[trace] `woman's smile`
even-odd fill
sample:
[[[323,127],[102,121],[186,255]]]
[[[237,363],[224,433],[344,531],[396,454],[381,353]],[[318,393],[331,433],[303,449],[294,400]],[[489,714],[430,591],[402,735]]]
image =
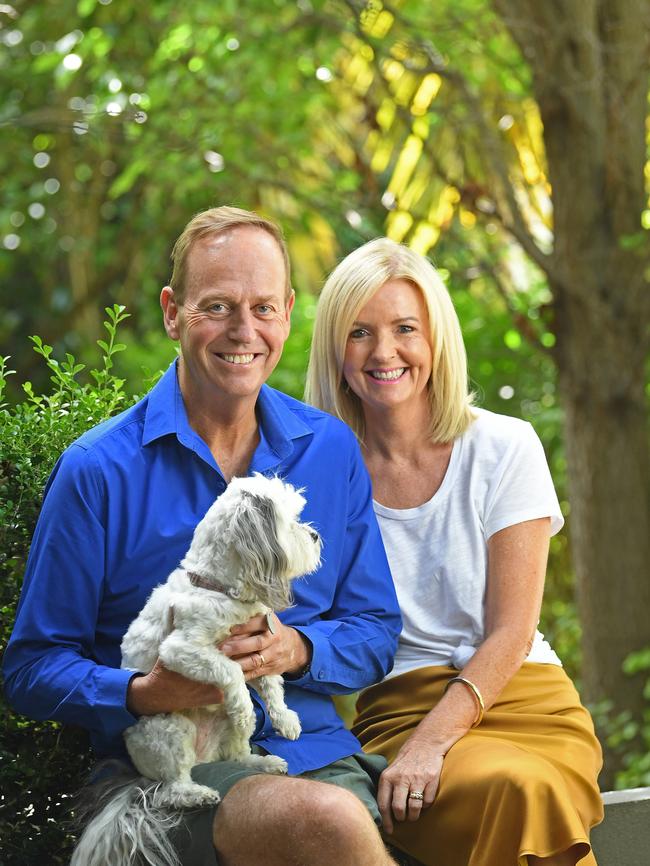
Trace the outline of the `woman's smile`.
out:
[[[373,379],[381,383],[393,383],[401,379],[407,371],[408,368],[404,367],[398,367],[391,369],[377,369],[367,370],[366,373]]]

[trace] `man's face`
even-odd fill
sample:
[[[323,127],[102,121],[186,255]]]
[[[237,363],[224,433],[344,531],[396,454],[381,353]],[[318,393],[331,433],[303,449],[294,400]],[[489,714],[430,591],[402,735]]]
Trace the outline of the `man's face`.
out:
[[[171,288],[165,287],[160,294],[168,336],[180,340],[181,356],[179,375],[182,393],[193,409],[204,406],[208,409],[215,399],[224,407],[247,398],[256,399],[260,389],[278,363],[289,329],[293,297],[285,298],[286,278],[283,257],[275,239],[262,228],[251,226],[238,226],[233,229],[197,240],[188,252],[184,301],[177,303]]]

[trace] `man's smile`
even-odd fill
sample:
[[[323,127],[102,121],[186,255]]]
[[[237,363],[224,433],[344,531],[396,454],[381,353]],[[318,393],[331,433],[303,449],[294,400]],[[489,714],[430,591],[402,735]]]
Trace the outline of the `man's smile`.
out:
[[[246,365],[252,363],[256,356],[254,353],[224,353],[216,352],[216,356],[230,364],[237,365]]]

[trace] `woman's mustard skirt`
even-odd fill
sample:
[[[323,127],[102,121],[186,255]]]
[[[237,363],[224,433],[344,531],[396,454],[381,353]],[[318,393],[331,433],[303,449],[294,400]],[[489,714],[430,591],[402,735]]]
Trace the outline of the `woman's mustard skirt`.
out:
[[[568,850],[582,866],[596,866],[589,842],[589,829],[603,819],[603,807],[596,780],[602,764],[602,755],[589,712],[581,705],[577,691],[563,669],[556,665],[525,663],[483,718],[480,725],[472,729],[451,748],[444,760],[439,789],[434,804],[415,822],[399,822],[386,841],[429,866],[516,866],[527,863],[526,855],[549,856]],[[424,716],[439,702],[448,680],[459,672],[451,668],[434,666],[410,671],[364,691],[357,702],[357,716],[353,730],[367,752],[383,754],[390,762]]]

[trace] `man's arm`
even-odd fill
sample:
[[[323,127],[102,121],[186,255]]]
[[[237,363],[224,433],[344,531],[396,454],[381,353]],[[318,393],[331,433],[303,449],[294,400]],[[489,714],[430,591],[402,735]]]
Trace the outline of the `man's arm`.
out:
[[[104,633],[111,625],[101,613],[105,590],[106,534],[106,507],[103,475],[89,452],[75,445],[59,461],[49,481],[29,555],[24,584],[14,630],[4,658],[7,696],[16,710],[33,718],[54,720],[100,731],[103,738],[117,737],[141,715],[218,703],[223,699],[219,688],[190,681],[157,663],[149,674],[135,676],[132,670],[120,670],[120,634],[129,623],[113,624],[110,664],[97,664],[97,631]]]
[[[5,688],[8,698],[16,710],[35,719],[51,719],[102,731],[104,736],[118,733],[135,720],[126,708],[126,694],[132,672],[96,663],[93,658],[98,613],[102,598],[105,554],[105,526],[102,483],[91,455],[79,446],[72,446],[58,462],[48,482],[44,501],[31,546],[22,593],[13,633],[4,656]]]

